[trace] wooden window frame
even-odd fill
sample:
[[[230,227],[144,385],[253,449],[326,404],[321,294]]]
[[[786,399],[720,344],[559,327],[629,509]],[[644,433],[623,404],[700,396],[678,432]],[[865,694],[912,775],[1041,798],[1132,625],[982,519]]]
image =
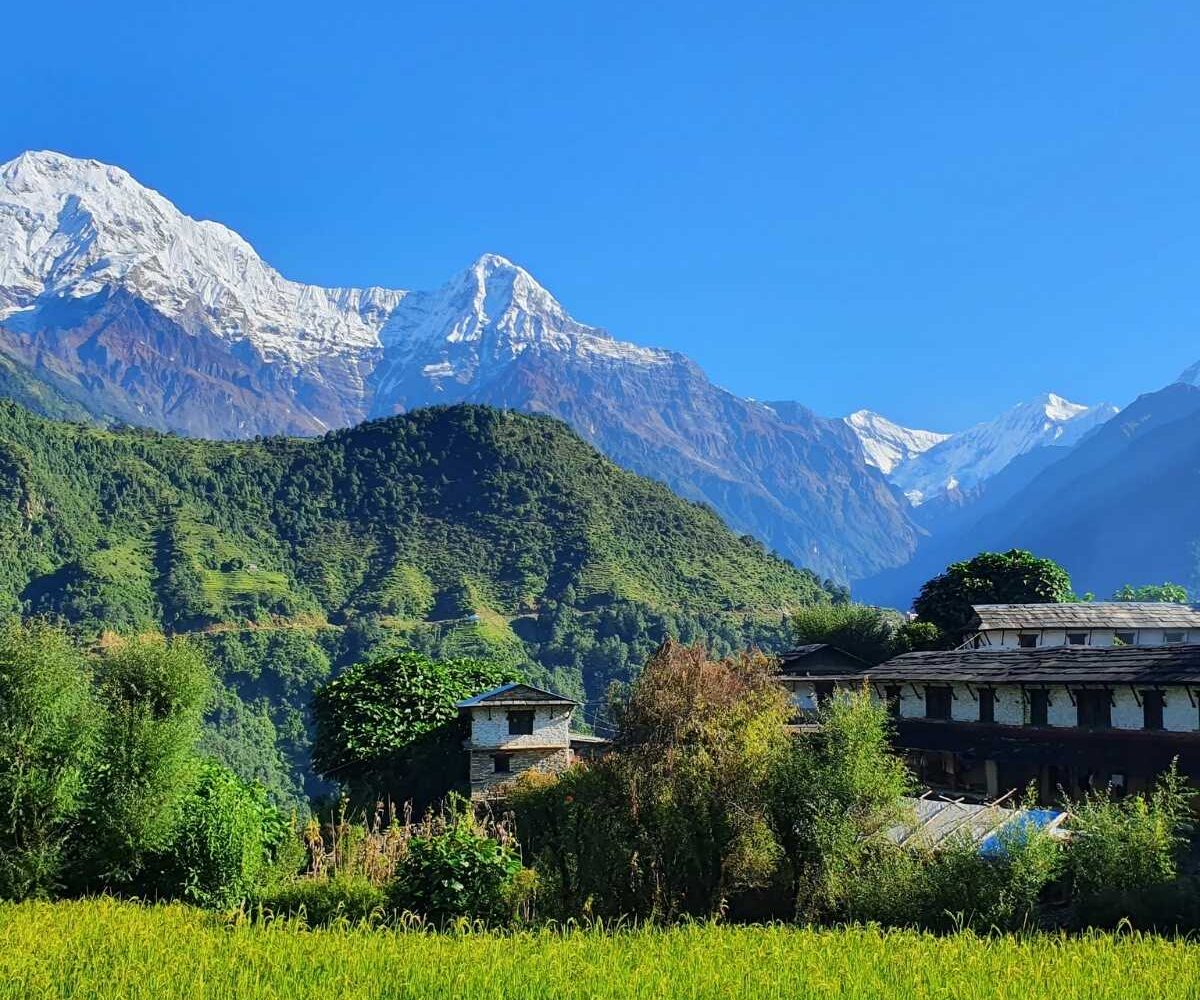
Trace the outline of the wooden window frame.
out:
[[[508,731],[508,736],[526,736],[533,735],[536,713],[532,708],[523,710],[511,710],[507,713]]]

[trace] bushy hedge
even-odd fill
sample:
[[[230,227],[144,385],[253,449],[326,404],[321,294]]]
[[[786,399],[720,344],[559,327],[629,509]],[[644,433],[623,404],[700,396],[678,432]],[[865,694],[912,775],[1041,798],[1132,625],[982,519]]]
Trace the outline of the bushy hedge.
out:
[[[496,925],[511,923],[533,888],[532,873],[524,869],[516,849],[484,834],[473,819],[469,804],[453,805],[454,812],[447,827],[442,831],[412,838],[397,869],[388,896],[391,909],[397,913],[412,913],[441,927],[460,918]]]

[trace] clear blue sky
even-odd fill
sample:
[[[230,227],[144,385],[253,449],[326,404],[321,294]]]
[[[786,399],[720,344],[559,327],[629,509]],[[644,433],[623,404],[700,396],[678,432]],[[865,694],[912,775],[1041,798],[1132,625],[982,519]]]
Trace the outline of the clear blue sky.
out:
[[[796,398],[829,415],[866,405],[907,423],[954,430],[1048,388],[1082,401],[1127,400],[1167,382],[1200,355],[1200,6],[1176,3],[598,3],[587,0],[517,3],[68,3],[6,8],[0,158],[42,147],[121,164],[191,214],[232,225],[287,276],[319,283],[434,287],[488,249],[522,262],[579,318],[635,341],[687,351],[722,385],[757,398]]]

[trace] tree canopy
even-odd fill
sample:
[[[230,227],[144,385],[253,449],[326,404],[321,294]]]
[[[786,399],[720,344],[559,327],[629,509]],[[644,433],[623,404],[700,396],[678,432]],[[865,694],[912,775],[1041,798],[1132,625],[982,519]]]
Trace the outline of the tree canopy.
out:
[[[945,572],[925,583],[912,607],[920,619],[934,624],[952,645],[972,623],[972,605],[992,603],[1061,603],[1073,599],[1072,583],[1066,570],[1053,561],[1024,550],[1014,549],[1002,553],[984,552],[968,560],[951,564]]]
[[[460,762],[460,747],[455,747],[456,702],[520,677],[512,666],[487,660],[463,658],[436,661],[421,653],[406,650],[356,664],[317,691],[312,706],[315,729],[313,760],[315,769],[326,778],[336,780],[365,797],[403,801],[414,797],[433,798],[448,788],[416,787],[413,781],[418,760],[428,764],[431,758],[451,758],[451,764]]]
[[[1144,585],[1136,587],[1126,584],[1112,595],[1112,600],[1122,602],[1165,602],[1185,604],[1189,603],[1189,597],[1187,589],[1180,585],[1166,582],[1158,585]]]

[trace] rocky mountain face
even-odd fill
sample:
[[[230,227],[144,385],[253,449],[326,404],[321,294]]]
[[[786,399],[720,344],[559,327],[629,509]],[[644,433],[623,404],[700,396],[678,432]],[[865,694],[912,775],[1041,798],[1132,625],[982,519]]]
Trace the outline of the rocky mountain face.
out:
[[[685,356],[617,340],[601,329],[579,323],[523,269],[490,253],[435,292],[326,288],[289,281],[263,261],[240,236],[218,223],[191,219],[119,168],[51,153],[28,153],[0,167],[0,388],[45,412],[66,416],[82,409],[96,416],[197,436],[233,438],[275,433],[312,434],[429,404],[471,401],[559,416],[621,465],[664,481],[683,496],[711,504],[735,530],[756,536],[796,562],[844,582],[905,562],[915,548],[918,532],[899,493],[867,462],[853,427],[790,402],[766,406],[719,389]]]

